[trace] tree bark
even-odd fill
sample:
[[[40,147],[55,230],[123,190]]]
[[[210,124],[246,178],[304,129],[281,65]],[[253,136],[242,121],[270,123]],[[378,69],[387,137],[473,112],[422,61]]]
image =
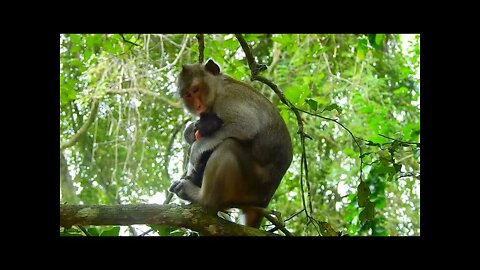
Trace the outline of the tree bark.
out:
[[[230,222],[220,218],[214,213],[198,205],[188,205],[184,206],[174,205],[168,205],[145,204],[141,205],[117,205],[113,206],[97,205],[60,205],[60,226],[69,228],[74,225],[128,225],[139,224],[168,225],[174,227],[183,227],[196,231],[202,235],[211,236],[276,236],[274,234],[250,227],[245,226]]]

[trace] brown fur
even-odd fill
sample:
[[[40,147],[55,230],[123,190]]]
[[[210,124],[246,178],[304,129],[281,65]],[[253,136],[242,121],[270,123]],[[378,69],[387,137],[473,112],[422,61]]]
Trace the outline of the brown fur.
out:
[[[292,150],[291,139],[287,128],[279,113],[269,100],[248,85],[220,73],[217,65],[211,60],[204,66],[199,64],[189,65],[184,65],[178,81],[178,92],[183,99],[186,109],[196,115],[206,111],[216,113],[224,122],[223,127],[209,136],[193,142],[190,157],[189,176],[197,163],[199,165],[203,153],[213,151],[206,164],[201,187],[196,186],[189,181],[183,179],[173,182],[170,190],[182,198],[218,210],[223,210],[231,207],[248,206],[267,207],[275,191],[280,183],[292,160]],[[252,209],[245,211],[247,226],[259,227],[263,216]]]

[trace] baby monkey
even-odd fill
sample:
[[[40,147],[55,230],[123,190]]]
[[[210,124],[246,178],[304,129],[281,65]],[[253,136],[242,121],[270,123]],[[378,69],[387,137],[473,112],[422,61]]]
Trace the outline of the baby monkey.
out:
[[[200,119],[193,123],[187,126],[184,131],[184,138],[190,145],[194,142],[201,139],[203,137],[208,137],[221,128],[224,122],[216,113],[209,112],[205,112],[200,114]],[[192,175],[184,177],[193,182],[196,186],[201,187],[202,183],[203,173],[207,162],[209,158],[213,151],[208,151],[202,154],[199,164],[189,164],[189,166],[192,166]]]

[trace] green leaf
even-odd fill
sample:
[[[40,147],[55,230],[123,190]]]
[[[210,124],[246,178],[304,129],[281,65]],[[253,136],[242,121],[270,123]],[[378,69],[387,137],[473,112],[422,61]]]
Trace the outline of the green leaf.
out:
[[[372,135],[368,140],[369,142],[382,144],[387,142],[389,141],[385,138],[381,136],[377,135]],[[378,146],[380,146],[379,144]]]
[[[318,105],[317,101],[314,100],[309,98],[310,99],[305,99],[305,101],[313,111],[316,111],[318,107]]]
[[[409,93],[409,91],[407,87],[403,86],[399,88],[394,90],[394,92],[393,90],[394,94],[399,95],[404,95]]]
[[[99,230],[95,229],[97,228],[91,227],[89,228],[87,228],[86,231],[92,236],[99,236],[99,232],[100,234]]]
[[[88,35],[86,38],[86,42],[87,48],[94,48],[96,46],[100,45],[102,42],[102,35],[100,34],[91,34],[93,35]]]
[[[175,229],[175,228],[165,225],[148,225],[161,236],[170,236],[171,234]]]
[[[95,37],[92,35],[90,35],[86,37],[86,44],[87,48],[93,48],[95,44]]]
[[[374,217],[374,205],[372,202],[368,202],[364,210],[360,213],[359,217],[361,222],[364,223],[368,221],[373,219]]]
[[[87,49],[87,50],[84,51],[83,55],[84,61],[85,61],[89,60],[92,54],[92,51]]]
[[[346,147],[348,148],[344,148],[343,151],[348,157],[353,158],[357,158],[357,154],[358,156],[357,151],[356,153],[353,149]]]
[[[77,44],[81,44],[82,38],[82,36],[78,34],[71,34],[70,37],[71,42]]]
[[[334,230],[330,224],[326,222],[321,222],[319,223],[321,230],[322,236],[338,236],[338,232]]]
[[[387,165],[391,164],[392,160],[391,154],[387,150],[383,149],[378,152],[379,158],[382,164]]]
[[[327,106],[323,111],[332,111],[333,109],[337,110],[338,113],[341,114],[342,110],[340,106],[336,104],[331,104]]]
[[[357,188],[358,200],[358,204],[360,207],[364,207],[370,202],[369,199],[370,191],[368,187],[364,181],[361,181]]]
[[[375,42],[377,45],[381,45],[385,37],[385,34],[377,34],[375,37]]]
[[[101,232],[100,236],[118,236],[120,231],[120,227],[118,226],[116,226],[108,230],[106,230],[102,232]]]
[[[302,90],[297,86],[291,86],[286,89],[284,93],[285,97],[291,102],[293,103],[297,103],[298,102],[301,95]]]
[[[290,45],[291,47],[292,43],[292,36],[289,34],[279,34],[281,35],[276,35],[272,37],[272,40],[286,46]]]
[[[81,45],[75,45],[70,48],[70,53],[74,54],[75,53],[79,52],[81,49]]]
[[[115,53],[115,49],[113,47],[113,41],[110,39],[106,41],[103,45],[103,49],[108,52],[111,53]]]
[[[396,172],[395,168],[393,166],[389,166],[390,164],[390,162],[385,162],[387,163],[378,163],[373,167],[371,172],[374,174],[381,176],[383,176],[389,174],[395,174]]]
[[[360,112],[365,113],[372,113],[373,111],[374,110],[372,105],[368,105],[364,107],[359,110]]]
[[[381,227],[377,227],[373,232],[372,236],[388,236],[388,232],[384,229],[386,228]]]
[[[332,91],[333,87],[334,88],[332,83],[326,82],[323,86],[323,93],[328,94]]]
[[[76,58],[74,60],[73,58],[70,62],[71,65],[74,66],[79,67],[83,65],[83,62],[80,60]]]
[[[67,104],[69,99],[68,100],[68,95],[67,90],[62,90],[62,89],[61,87],[60,94],[60,104],[63,105]]]
[[[69,101],[71,100],[75,100],[77,97],[77,92],[75,90],[71,89],[67,92],[67,97]]]
[[[374,202],[375,204],[375,208],[380,209],[384,208],[386,205],[386,199],[383,195],[382,197],[378,197]]]
[[[401,171],[402,165],[401,164],[395,163],[394,165],[393,163],[394,170],[395,168],[395,173],[397,173]]]
[[[405,141],[410,141],[411,139],[411,138],[413,131],[411,127],[411,126],[408,125],[404,127],[402,131],[404,132],[402,132],[403,134],[403,138],[401,138]]]
[[[84,233],[80,230],[76,228],[72,227],[73,228],[65,229],[61,229],[60,232],[60,236],[84,236]]]
[[[417,159],[420,157],[420,148],[418,147],[414,147],[416,148],[413,153],[414,154],[414,158]]]
[[[282,109],[280,112],[281,115],[283,120],[284,120],[287,125],[289,124],[290,120],[289,110],[285,109]]]
[[[368,50],[367,41],[367,39],[363,38],[362,38],[358,40],[357,47],[356,46],[357,52],[357,57],[359,61],[361,61],[365,60],[365,57]]]

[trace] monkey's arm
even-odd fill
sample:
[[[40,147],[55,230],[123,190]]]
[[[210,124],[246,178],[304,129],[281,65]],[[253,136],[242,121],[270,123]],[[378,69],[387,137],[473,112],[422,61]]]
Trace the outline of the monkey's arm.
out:
[[[229,107],[233,109],[228,114],[218,115],[226,121],[223,127],[208,137],[203,137],[199,140],[195,141],[192,145],[190,156],[190,162],[197,165],[203,153],[214,150],[218,145],[228,138],[233,138],[242,141],[248,141],[253,140],[260,131],[259,123],[263,123],[257,120],[262,117],[262,115],[253,113],[253,109],[240,105]]]

